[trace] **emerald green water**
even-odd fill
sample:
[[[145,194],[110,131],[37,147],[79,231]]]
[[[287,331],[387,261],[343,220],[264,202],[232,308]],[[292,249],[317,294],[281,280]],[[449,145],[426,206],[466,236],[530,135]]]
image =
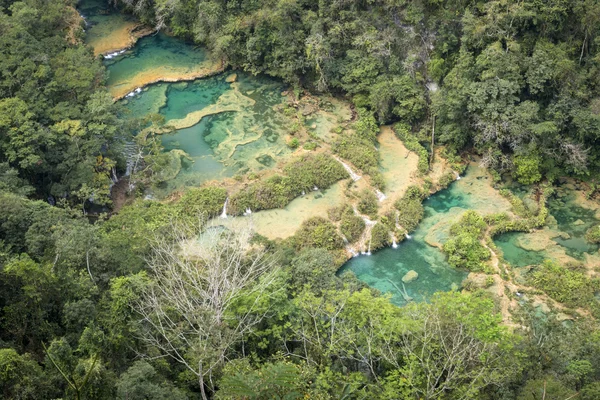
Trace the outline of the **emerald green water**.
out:
[[[119,89],[120,86],[137,87],[156,81],[165,76],[175,73],[185,74],[196,69],[208,60],[208,54],[204,49],[193,46],[181,40],[160,32],[140,39],[134,47],[117,57],[105,61],[109,74],[107,85],[113,89]]]
[[[542,263],[546,257],[542,251],[536,251],[526,250],[518,246],[518,238],[523,234],[516,232],[511,232],[500,235],[496,238],[494,238],[494,242],[498,248],[500,248],[503,254],[505,260],[515,267],[523,267]]]
[[[552,239],[556,246],[560,246],[567,255],[577,260],[584,261],[586,254],[592,254],[598,251],[598,245],[588,243],[585,239],[585,232],[599,221],[595,219],[595,211],[581,207],[574,202],[574,194],[566,191],[560,191],[559,195],[549,199],[548,204],[549,213],[555,220],[557,224],[549,226],[561,235]],[[524,233],[509,233],[497,236],[493,242],[502,250],[505,260],[514,266],[521,267],[531,265],[540,264],[544,259],[551,258],[545,251],[538,251],[526,250],[519,246],[519,240],[523,237]]]
[[[374,252],[371,256],[361,255],[353,258],[343,265],[338,274],[351,271],[362,281],[384,293],[391,293],[393,302],[399,305],[406,303],[398,289],[403,290],[402,278],[409,270],[415,270],[419,275],[418,279],[412,282],[404,284],[407,294],[417,301],[425,301],[434,293],[438,291],[447,291],[459,289],[462,281],[466,278],[467,272],[458,270],[450,266],[441,250],[426,243],[425,237],[429,230],[449,215],[453,209],[469,209],[472,205],[469,196],[465,194],[461,187],[454,184],[450,188],[433,195],[423,203],[425,210],[424,218],[416,230],[411,234],[412,238],[399,243],[397,248],[387,248]]]
[[[176,149],[184,150],[194,161],[182,160],[182,169],[176,178],[162,184],[156,194],[162,196],[185,186],[198,186],[204,182],[273,167],[280,158],[292,154],[284,142],[289,125],[289,119],[273,108],[285,100],[281,93],[285,88],[281,83],[265,77],[256,77],[243,73],[238,73],[237,83],[226,83],[227,73],[190,82],[168,83],[161,83],[149,86],[136,95],[122,100],[131,118],[144,116],[150,113],[159,113],[165,117],[166,122],[185,119],[189,115],[215,105],[236,111],[221,112],[203,117],[200,122],[188,128],[178,130],[172,134],[166,134],[161,137],[166,152]]]

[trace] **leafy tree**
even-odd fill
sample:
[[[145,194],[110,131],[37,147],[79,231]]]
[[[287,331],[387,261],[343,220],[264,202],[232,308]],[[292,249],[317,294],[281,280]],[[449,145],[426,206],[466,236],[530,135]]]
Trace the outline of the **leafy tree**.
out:
[[[147,362],[142,360],[138,360],[125,372],[119,378],[116,385],[118,398],[122,399],[143,400],[165,400],[169,399],[182,400],[188,398],[182,391],[174,387],[160,378],[152,365]]]

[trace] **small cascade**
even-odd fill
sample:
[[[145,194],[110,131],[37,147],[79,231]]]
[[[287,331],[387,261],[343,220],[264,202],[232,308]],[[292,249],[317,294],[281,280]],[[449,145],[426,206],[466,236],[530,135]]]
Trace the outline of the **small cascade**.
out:
[[[306,192],[304,191],[302,191],[302,196],[305,196],[306,194]]]
[[[125,49],[119,51],[107,54],[102,57],[105,59],[111,59],[119,56],[120,55],[124,54],[127,50]]]
[[[116,167],[113,167],[111,170],[111,179],[114,185],[115,184],[119,181],[117,174],[116,173]]]
[[[224,203],[221,215],[220,214],[220,218],[225,219],[227,218],[227,207],[229,199],[228,197],[227,197]]]
[[[135,143],[132,141],[124,144],[124,153],[126,161],[126,167],[125,176],[130,176],[134,171],[135,173],[135,168],[140,156],[139,155],[138,149]]]
[[[128,98],[134,97],[135,95],[140,93],[142,92],[142,88],[139,88],[139,87],[134,90],[126,95],[125,97]]]
[[[337,158],[336,158],[338,162],[342,163],[341,164],[348,173],[353,181],[357,181],[362,178],[361,177],[361,176],[357,174],[353,171],[349,165]]]
[[[366,255],[370,256],[371,254],[371,243],[372,237],[370,237],[369,241],[368,250],[366,254]]]
[[[407,233],[405,233],[405,238],[409,240],[412,239],[412,236]]]
[[[346,247],[346,251],[350,253],[352,256],[353,257],[357,257],[359,254],[356,250],[348,245]]]
[[[320,189],[316,186],[314,186],[313,189],[313,191],[317,191]]]
[[[460,174],[459,173],[455,171],[456,179],[456,180],[460,180],[461,178]]]
[[[395,249],[399,246],[398,245],[396,241],[394,236],[392,236],[392,245],[391,247]]]
[[[250,208],[248,207],[243,214],[244,216],[248,216],[252,214],[252,212]]]
[[[377,197],[379,201],[380,202],[384,201],[387,198],[384,193],[383,194],[380,190],[376,190],[375,192]]]

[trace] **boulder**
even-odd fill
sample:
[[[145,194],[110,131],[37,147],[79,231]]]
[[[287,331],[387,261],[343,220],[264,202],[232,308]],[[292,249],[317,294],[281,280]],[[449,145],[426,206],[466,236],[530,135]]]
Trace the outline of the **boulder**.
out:
[[[228,83],[232,83],[237,81],[237,74],[235,73],[233,73],[226,77],[225,81]]]
[[[585,222],[580,219],[576,220],[573,224],[575,226],[580,226],[585,224]]]
[[[402,281],[405,283],[409,283],[418,279],[418,274],[416,271],[412,270],[410,270],[402,277]]]

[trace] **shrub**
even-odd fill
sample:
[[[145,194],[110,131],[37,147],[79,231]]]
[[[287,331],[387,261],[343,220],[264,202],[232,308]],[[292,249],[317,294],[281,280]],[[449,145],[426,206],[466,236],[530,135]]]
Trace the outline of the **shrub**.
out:
[[[457,268],[464,268],[471,271],[482,271],[486,270],[486,266],[485,261],[490,258],[490,253],[481,242],[482,237],[487,225],[482,217],[474,211],[467,211],[461,218],[459,222],[451,226],[450,233],[453,237],[446,242],[443,247],[444,252],[448,255],[448,262],[453,266]]]
[[[305,150],[314,151],[318,146],[316,142],[306,142],[303,146],[303,147]]]
[[[323,248],[328,250],[343,249],[343,241],[337,232],[335,226],[329,221],[320,217],[313,217],[303,222],[302,224],[292,239],[293,246],[298,249],[309,248]]]
[[[324,154],[307,154],[288,164],[284,169],[286,176],[276,175],[262,181],[256,181],[231,197],[230,207],[232,214],[241,214],[247,207],[254,211],[284,207],[303,192],[311,191],[315,186],[321,188],[327,188],[335,182],[348,176],[342,165],[331,157]]]
[[[299,140],[296,138],[292,138],[292,139],[288,141],[287,145],[292,149],[295,149],[299,147]]]
[[[596,225],[592,227],[586,232],[585,237],[588,242],[593,243],[595,244],[600,243],[600,225]]]
[[[385,224],[378,223],[371,229],[371,250],[376,250],[391,244],[391,236],[389,231]]]
[[[359,201],[357,207],[360,212],[364,214],[371,215],[376,215],[378,210],[378,201],[377,197],[371,190],[367,189],[363,189],[359,194]]]
[[[363,232],[365,228],[365,223],[361,217],[355,215],[350,207],[346,207],[348,208],[342,213],[340,228],[342,233],[346,238],[349,242],[353,242],[358,239]]]
[[[415,152],[418,156],[418,171],[422,174],[426,174],[429,170],[429,155],[425,147],[421,145],[416,137],[410,131],[410,126],[404,123],[397,123],[394,127],[394,131],[396,135],[403,143],[408,150]]]
[[[193,188],[186,190],[175,206],[178,215],[196,217],[200,214],[204,214],[209,217],[219,214],[227,197],[226,189],[215,187],[205,187],[203,188]]]
[[[564,267],[548,260],[536,268],[530,278],[530,284],[542,290],[555,300],[572,307],[588,307],[591,303],[596,302],[594,294],[598,286],[598,282],[590,280],[584,273],[571,268]]]
[[[349,161],[355,166],[365,173],[369,171],[373,168],[377,169],[379,164],[379,155],[372,141],[363,137],[361,137],[355,133],[341,135],[340,138],[334,142],[332,148],[334,152],[344,159]]]
[[[396,202],[395,206],[399,212],[398,215],[398,222],[401,226],[405,228],[407,232],[411,232],[416,228],[423,217],[424,213],[424,209],[422,205],[420,200],[412,199],[407,199],[403,198]]]

